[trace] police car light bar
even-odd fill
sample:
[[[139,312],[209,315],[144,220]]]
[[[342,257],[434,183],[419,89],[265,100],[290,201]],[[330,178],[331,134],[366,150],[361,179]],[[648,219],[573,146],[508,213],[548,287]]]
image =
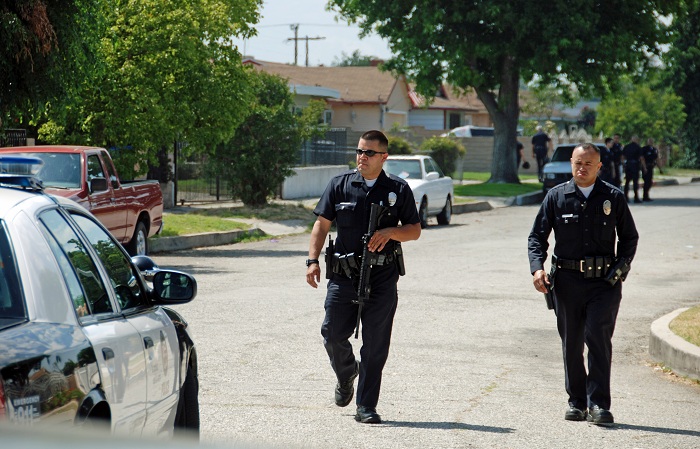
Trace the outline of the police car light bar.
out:
[[[40,159],[35,157],[8,155],[0,155],[0,185],[12,187],[16,187],[29,190],[39,191],[43,190],[43,184],[41,180],[35,177],[44,162]]]

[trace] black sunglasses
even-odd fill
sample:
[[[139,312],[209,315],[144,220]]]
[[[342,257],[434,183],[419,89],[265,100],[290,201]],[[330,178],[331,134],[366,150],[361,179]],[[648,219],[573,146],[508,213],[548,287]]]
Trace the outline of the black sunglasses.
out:
[[[368,150],[356,149],[356,154],[359,155],[365,155],[368,157],[372,157],[377,154],[386,154],[386,152],[380,152],[373,150]]]

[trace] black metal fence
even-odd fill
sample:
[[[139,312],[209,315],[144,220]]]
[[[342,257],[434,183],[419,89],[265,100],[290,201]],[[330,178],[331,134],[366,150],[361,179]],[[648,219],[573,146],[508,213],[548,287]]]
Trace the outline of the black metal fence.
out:
[[[5,147],[26,146],[27,143],[26,130],[22,129],[7,129],[3,130],[0,130],[0,146]]]
[[[234,200],[228,182],[215,175],[209,156],[183,156],[181,147],[177,146],[178,150],[175,160],[176,171],[175,184],[175,202],[203,202],[230,201]],[[305,142],[298,152],[297,166],[337,165],[347,165],[355,161],[355,146],[347,146],[347,129],[343,128],[329,129],[323,137]]]

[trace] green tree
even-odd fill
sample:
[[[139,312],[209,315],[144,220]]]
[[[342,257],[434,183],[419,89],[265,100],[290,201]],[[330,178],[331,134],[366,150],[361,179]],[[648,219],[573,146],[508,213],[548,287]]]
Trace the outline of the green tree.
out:
[[[393,155],[412,154],[412,150],[410,142],[403,137],[388,135],[388,154]]]
[[[303,131],[293,111],[294,102],[287,83],[280,77],[263,72],[251,74],[251,83],[256,100],[249,105],[250,113],[243,124],[238,128],[233,139],[217,148],[214,158],[222,176],[231,186],[233,196],[241,199],[244,204],[255,207],[265,205],[287,176],[292,174],[291,168],[296,161],[301,144]]]
[[[700,167],[700,88],[700,71],[698,71],[698,60],[700,60],[700,3],[696,0],[687,1],[687,10],[685,14],[680,14],[675,17],[672,26],[674,40],[669,52],[664,56],[668,69],[666,73],[668,82],[672,85],[677,95],[683,100],[687,116],[682,131],[683,144],[686,146],[682,164],[689,167]]]
[[[530,81],[537,78],[544,85],[551,84],[568,88],[573,85],[583,94],[592,89],[602,91],[613,86],[622,73],[634,73],[649,62],[648,55],[660,53],[658,44],[666,41],[665,26],[657,17],[675,12],[683,0],[614,0],[606,1],[582,0],[573,5],[570,1],[554,0],[544,3],[539,0],[497,0],[474,2],[443,0],[378,1],[374,0],[331,0],[329,4],[350,21],[359,23],[364,33],[375,32],[387,39],[394,56],[385,66],[404,74],[415,81],[419,92],[427,97],[434,95],[437,86],[444,80],[460,88],[474,90],[487,109],[495,127],[493,158],[490,182],[519,182],[515,162],[516,130],[519,112],[518,96],[520,80]]]
[[[353,66],[370,66],[372,61],[377,58],[374,56],[362,55],[359,50],[355,50],[351,55],[349,55],[343,51],[340,57],[335,57],[332,66],[342,67]]]
[[[175,141],[186,142],[186,152],[199,152],[230,139],[247,115],[247,105],[253,100],[247,85],[249,78],[241,62],[241,56],[231,42],[232,36],[248,36],[253,30],[246,24],[257,22],[260,0],[187,0],[108,0],[110,6],[106,19],[108,26],[100,43],[100,54],[105,66],[98,79],[85,86],[73,103],[59,110],[53,108],[49,114],[50,120],[42,130],[47,139],[59,142],[85,143],[120,149],[115,154],[115,161],[122,176],[128,178],[145,172],[163,147],[170,148]]]
[[[457,159],[465,155],[467,151],[462,144],[455,140],[448,138],[435,136],[423,141],[419,149],[423,152],[428,152],[431,156],[448,176],[452,176],[456,169],[456,163]]]
[[[34,0],[3,1],[0,7],[0,129],[17,121],[26,128],[34,115],[41,111],[47,102],[57,103],[77,93],[85,79],[93,69],[99,39],[104,28],[104,0],[68,0],[64,1]]]
[[[628,138],[633,135],[637,135],[642,139],[652,137],[658,142],[664,142],[668,143],[674,141],[686,118],[682,101],[671,89],[652,89],[648,84],[634,85],[622,90],[619,95],[605,99],[597,108],[596,125],[596,132],[602,132],[608,136],[618,133]]]

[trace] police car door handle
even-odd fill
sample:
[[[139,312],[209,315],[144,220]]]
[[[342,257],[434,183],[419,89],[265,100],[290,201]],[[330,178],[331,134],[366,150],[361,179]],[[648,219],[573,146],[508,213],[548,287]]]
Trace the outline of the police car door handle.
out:
[[[115,355],[113,350],[110,348],[105,347],[105,348],[102,349],[103,356],[106,362],[107,359],[108,360],[113,359]]]
[[[146,349],[150,348],[154,346],[154,342],[153,342],[152,338],[147,336],[148,337],[144,337],[143,342],[144,340],[144,345]]]

